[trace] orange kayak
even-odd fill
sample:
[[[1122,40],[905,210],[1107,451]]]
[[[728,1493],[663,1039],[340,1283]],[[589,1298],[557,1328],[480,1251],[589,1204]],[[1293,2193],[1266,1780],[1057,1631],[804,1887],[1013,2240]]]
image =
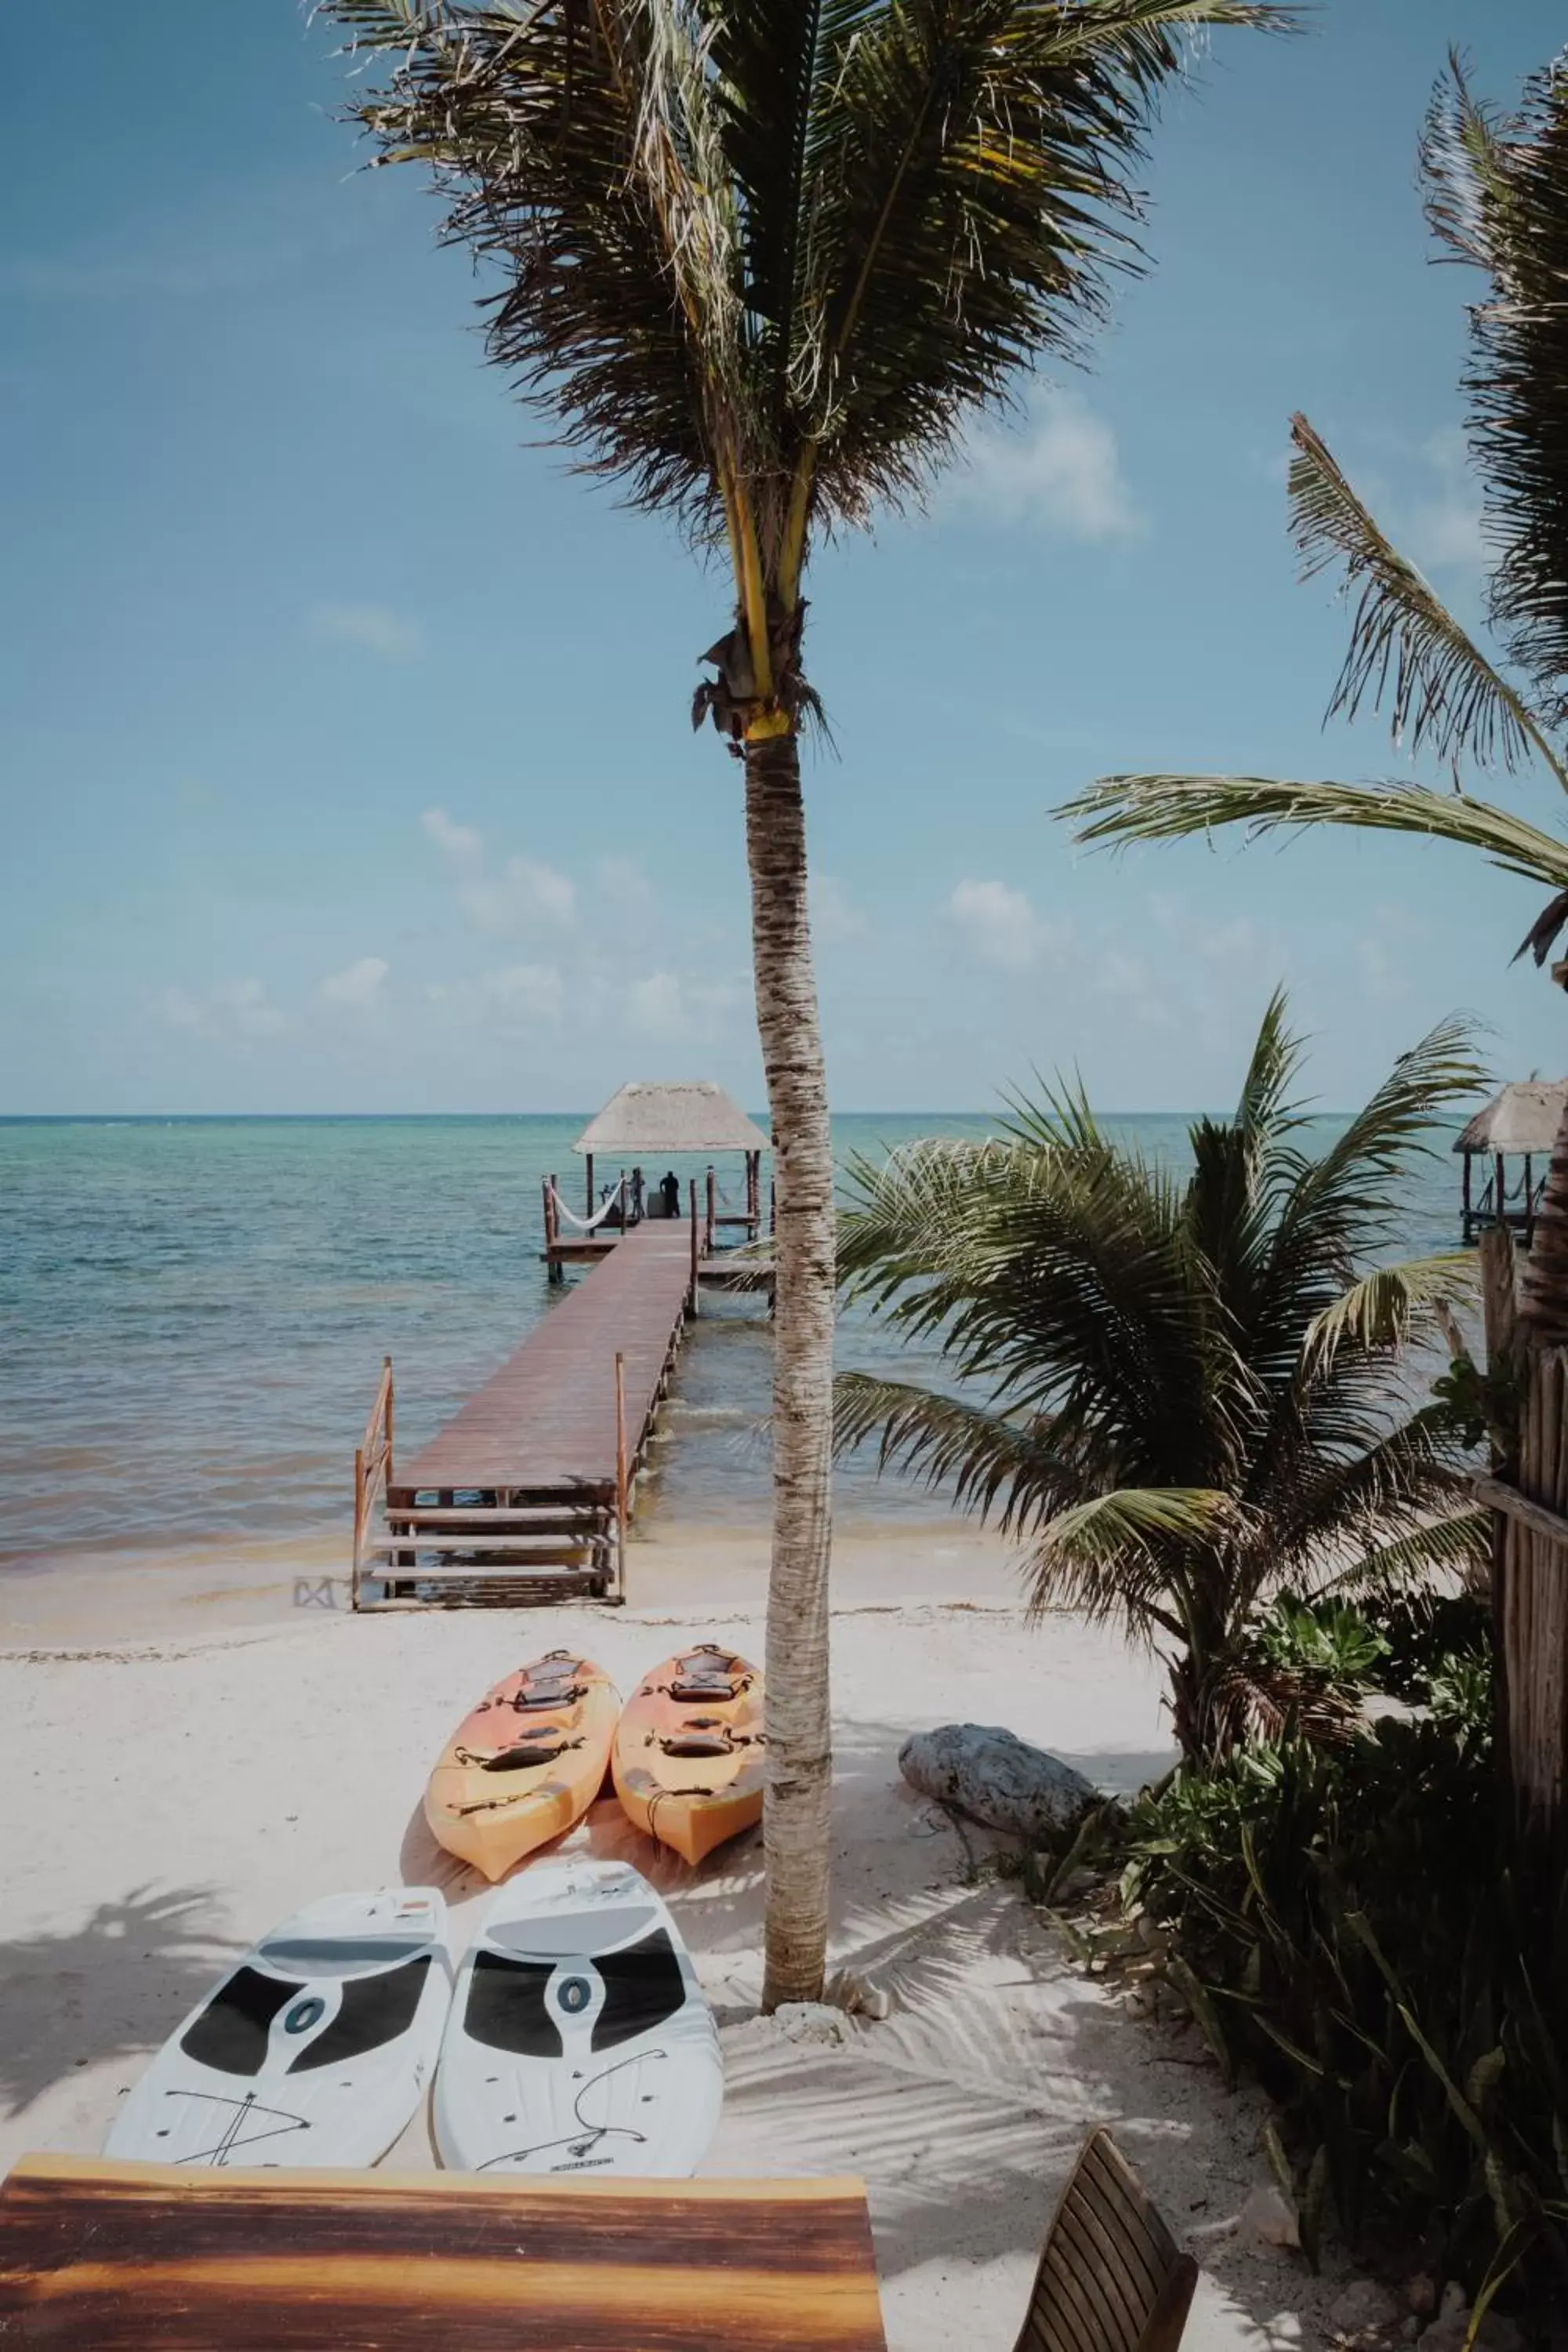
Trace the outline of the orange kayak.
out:
[[[629,1821],[694,1864],[761,1818],[764,1781],[763,1685],[761,1672],[742,1658],[709,1643],[666,1660],[647,1674],[622,1712],[614,1742],[612,1765],[616,1792]]]
[[[557,1651],[519,1670],[492,1687],[459,1725],[430,1775],[425,1800],[426,1819],[438,1843],[494,1882],[529,1853],[569,1829],[592,1805],[603,1783],[620,1705],[618,1694],[599,1666],[567,1651]]]

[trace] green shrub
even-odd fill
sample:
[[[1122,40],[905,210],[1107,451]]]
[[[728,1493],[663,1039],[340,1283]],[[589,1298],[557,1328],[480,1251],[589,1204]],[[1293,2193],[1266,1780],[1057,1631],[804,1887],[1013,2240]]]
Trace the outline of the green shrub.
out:
[[[1244,2067],[1260,2080],[1280,2109],[1280,2142],[1302,2206],[1303,2242],[1311,2255],[1329,2205],[1351,2242],[1391,2235],[1475,2289],[1489,2269],[1506,2268],[1527,2300],[1551,2276],[1555,2298],[1568,2302],[1568,2063],[1528,1969],[1490,1763],[1489,1679],[1472,1656],[1434,1654],[1426,1668],[1433,1711],[1415,1720],[1385,1719],[1330,1748],[1296,1739],[1246,1749],[1205,1774],[1184,1769],[1131,1809],[1124,1830],[1123,1907],[1163,1929],[1166,1977],[1192,2010],[1228,2074]]]

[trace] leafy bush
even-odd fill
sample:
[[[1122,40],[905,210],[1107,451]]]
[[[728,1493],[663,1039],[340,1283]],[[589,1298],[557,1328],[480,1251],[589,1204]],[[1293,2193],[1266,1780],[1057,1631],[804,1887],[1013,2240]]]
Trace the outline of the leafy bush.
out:
[[[1244,2065],[1262,2082],[1280,2109],[1281,2142],[1301,2206],[1304,2246],[1313,2254],[1329,2205],[1352,2242],[1389,2231],[1472,2286],[1501,2270],[1528,2295],[1549,2275],[1568,2301],[1568,2059],[1529,1969],[1490,1765],[1490,1698],[1485,1669],[1462,1652],[1430,1669],[1432,1713],[1415,1720],[1385,1719],[1329,1749],[1297,1739],[1242,1750],[1207,1773],[1184,1769],[1131,1809],[1124,1829],[1123,1908],[1157,1929],[1168,1979],[1191,2008],[1229,2076]]]
[[[1451,1594],[1418,1590],[1379,1602],[1377,1622],[1384,1651],[1375,1678],[1378,1688],[1415,1704],[1432,1704],[1435,1686],[1452,1680],[1455,1672],[1467,1668],[1488,1675],[1491,1650],[1491,1612],[1489,1600],[1470,1591]]]

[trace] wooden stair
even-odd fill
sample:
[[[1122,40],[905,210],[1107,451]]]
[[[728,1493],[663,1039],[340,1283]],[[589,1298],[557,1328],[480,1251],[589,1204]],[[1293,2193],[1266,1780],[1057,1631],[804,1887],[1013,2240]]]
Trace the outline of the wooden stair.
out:
[[[397,1606],[522,1605],[579,1598],[614,1599],[617,1577],[616,1497],[477,1490],[469,1500],[437,1489],[428,1494],[393,1487],[363,1545],[359,1607],[373,1610]]]

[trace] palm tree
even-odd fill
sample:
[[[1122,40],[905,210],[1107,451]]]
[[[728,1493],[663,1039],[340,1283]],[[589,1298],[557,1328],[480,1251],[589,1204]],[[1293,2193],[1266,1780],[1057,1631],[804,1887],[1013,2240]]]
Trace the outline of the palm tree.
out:
[[[1528,83],[1520,112],[1504,119],[1475,100],[1456,58],[1429,110],[1421,148],[1428,221],[1450,253],[1489,276],[1490,296],[1471,310],[1472,360],[1466,378],[1470,446],[1486,488],[1486,532],[1496,557],[1488,606],[1501,648],[1492,662],[1384,533],[1307,419],[1295,417],[1289,484],[1293,533],[1309,575],[1340,563],[1357,600],[1349,650],[1329,711],[1353,717],[1365,702],[1388,709],[1395,741],[1447,763],[1456,782],[1451,792],[1395,781],[1372,786],[1239,775],[1126,774],[1109,776],[1060,811],[1090,843],[1173,838],[1237,823],[1258,831],[1325,824],[1425,835],[1460,844],[1552,894],[1519,949],[1544,964],[1568,918],[1568,838],[1457,787],[1463,761],[1509,773],[1531,761],[1568,793],[1568,67],[1562,60]]]
[[[1190,1760],[1213,1760],[1250,1730],[1274,1731],[1325,1694],[1270,1656],[1262,1613],[1272,1595],[1367,1589],[1484,1554],[1486,1520],[1469,1499],[1462,1443],[1445,1407],[1390,1402],[1397,1360],[1468,1286],[1461,1257],[1376,1264],[1397,1231],[1400,1189],[1429,1131],[1482,1077],[1458,1025],[1442,1025],[1407,1055],[1334,1143],[1312,1157],[1291,1091],[1301,1055],[1278,995],[1267,1010],[1234,1117],[1191,1127],[1192,1171],[1184,1181],[1103,1132],[1079,1089],[1018,1104],[1000,1141],[924,1143],[856,1172],[857,1198],[840,1215],[840,1278],[905,1334],[936,1339],[958,1379],[953,1392],[848,1373],[837,1385],[840,1444],[879,1439],[880,1462],[919,1471],[1025,1545],[1033,1605],[1079,1608],[1153,1644],[1166,1658],[1177,1740]]]
[[[975,413],[997,404],[1040,352],[1071,351],[1103,310],[1110,270],[1136,266],[1142,201],[1131,176],[1162,88],[1180,70],[1194,27],[1283,22],[1280,0],[324,0],[363,59],[384,59],[386,78],[353,108],[384,161],[423,165],[448,205],[445,231],[498,272],[487,305],[489,351],[521,396],[555,415],[562,443],[643,508],[668,512],[730,567],[735,611],[694,701],[744,763],[756,1006],[778,1170],[773,1537],[768,1628],[769,1748],[765,2005],[819,1994],[826,1950],[830,1788],[827,1631],[834,1269],[833,1170],[809,933],[798,735],[820,709],[803,669],[804,579],[814,543],[921,494]]]

